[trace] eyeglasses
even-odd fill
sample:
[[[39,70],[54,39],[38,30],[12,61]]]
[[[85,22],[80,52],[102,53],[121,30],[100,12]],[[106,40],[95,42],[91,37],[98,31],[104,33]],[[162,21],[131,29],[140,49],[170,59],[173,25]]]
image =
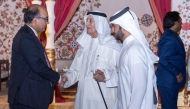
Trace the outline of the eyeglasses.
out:
[[[40,16],[36,16],[36,18],[40,18],[46,21],[47,23],[49,20],[49,18],[47,17],[45,18]]]

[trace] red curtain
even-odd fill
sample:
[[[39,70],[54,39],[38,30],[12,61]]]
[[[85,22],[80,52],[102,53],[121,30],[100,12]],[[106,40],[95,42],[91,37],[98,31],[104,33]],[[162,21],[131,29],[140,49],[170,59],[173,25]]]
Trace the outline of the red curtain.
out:
[[[54,12],[55,10],[55,15],[56,17],[54,25],[55,26],[55,30],[56,34],[55,35],[55,40],[58,37],[63,30],[68,24],[76,11],[81,2],[81,0],[56,0],[55,8]]]
[[[27,7],[28,5],[29,7],[32,3],[32,0],[26,0]]]
[[[171,0],[149,0],[149,2],[151,6],[152,10],[156,20],[156,22],[161,33],[165,32],[164,31],[163,24],[163,19],[166,13],[171,10]]]

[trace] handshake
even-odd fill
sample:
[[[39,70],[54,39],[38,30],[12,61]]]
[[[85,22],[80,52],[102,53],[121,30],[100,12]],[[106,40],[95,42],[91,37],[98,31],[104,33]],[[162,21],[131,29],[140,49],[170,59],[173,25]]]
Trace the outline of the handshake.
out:
[[[93,75],[94,80],[100,82],[106,82],[106,78],[105,77],[104,72],[102,72],[102,71],[98,69],[98,71],[97,69]],[[65,84],[68,80],[67,76],[63,75],[64,76],[60,76],[61,78],[58,84],[59,87],[64,87]]]
[[[61,76],[61,79],[59,83],[58,84],[59,87],[63,87],[64,85],[68,80],[67,76]]]

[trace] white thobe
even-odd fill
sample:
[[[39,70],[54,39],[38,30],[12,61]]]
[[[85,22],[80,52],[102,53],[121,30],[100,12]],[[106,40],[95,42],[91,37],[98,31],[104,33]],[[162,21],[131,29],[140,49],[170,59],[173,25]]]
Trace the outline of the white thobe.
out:
[[[187,72],[188,70],[187,74],[188,72],[187,83],[188,81],[187,86],[187,91],[190,91],[190,54],[189,56],[188,61]]]
[[[93,73],[97,70],[95,69],[99,69],[103,71],[106,78],[106,82],[99,82],[102,91],[105,98],[108,109],[113,109],[116,99],[116,89],[117,81],[114,80],[114,78],[117,78],[116,64],[119,53],[117,50],[100,45],[98,41],[98,38],[92,38],[92,40],[90,44],[86,48],[82,48],[80,47],[75,57],[69,70],[65,75],[68,77],[68,80],[64,86],[66,88],[72,85],[78,81],[78,87],[75,102],[75,109],[106,109],[99,89],[97,83],[93,78]]]
[[[115,109],[156,109],[156,105],[153,105],[153,94],[148,92],[153,92],[153,86],[152,88],[148,88],[149,86],[149,82],[148,84],[149,79],[147,78],[150,78],[150,81],[156,77],[154,74],[152,78],[148,73],[148,64],[147,59],[145,55],[145,52],[143,48],[139,42],[131,35],[125,39],[123,43],[123,46],[120,53],[119,61],[117,62],[118,72],[118,77],[119,81],[118,86],[118,95],[116,102]],[[156,84],[156,80],[154,80],[154,84]],[[150,94],[150,96],[148,95],[147,97],[147,94]]]

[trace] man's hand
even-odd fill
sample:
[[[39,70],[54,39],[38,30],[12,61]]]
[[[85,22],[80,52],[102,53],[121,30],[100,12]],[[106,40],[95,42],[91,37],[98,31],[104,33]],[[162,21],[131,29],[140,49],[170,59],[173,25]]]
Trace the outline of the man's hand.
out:
[[[61,81],[58,85],[59,87],[63,87],[64,85],[68,80],[67,76],[63,76]]]
[[[176,76],[178,84],[179,83],[183,80],[183,78],[182,73],[180,73],[180,74]]]
[[[98,69],[93,75],[93,77],[96,81],[101,82],[105,82],[105,77],[104,73],[100,70]]]

